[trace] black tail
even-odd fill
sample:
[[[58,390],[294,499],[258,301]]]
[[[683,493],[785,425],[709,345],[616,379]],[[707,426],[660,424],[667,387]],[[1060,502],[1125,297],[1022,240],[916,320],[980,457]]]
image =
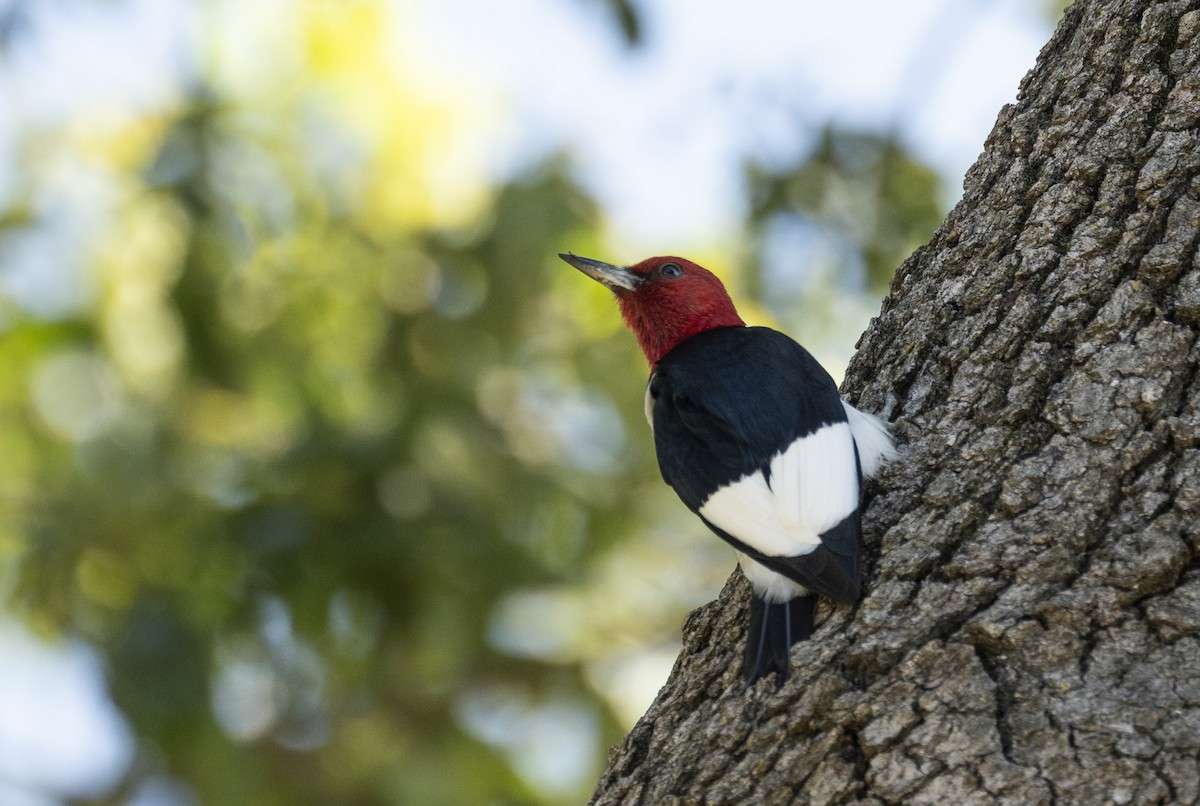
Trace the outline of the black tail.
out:
[[[776,671],[779,675],[778,682],[782,683],[789,677],[789,649],[797,642],[808,639],[812,635],[816,596],[811,595],[798,597],[783,603],[769,604],[755,593],[751,599],[749,628],[745,653],[744,672],[747,686]]]

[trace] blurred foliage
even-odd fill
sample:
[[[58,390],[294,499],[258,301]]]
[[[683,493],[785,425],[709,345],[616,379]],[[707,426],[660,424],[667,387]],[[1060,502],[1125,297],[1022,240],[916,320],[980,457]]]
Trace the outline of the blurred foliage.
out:
[[[91,221],[66,253],[73,280],[0,296],[0,585],[6,610],[44,634],[83,636],[106,658],[112,696],[139,738],[135,761],[109,802],[120,802],[157,775],[183,780],[203,802],[270,804],[577,803],[588,792],[606,748],[632,720],[627,692],[669,667],[683,614],[718,586],[734,562],[717,540],[707,540],[660,482],[641,410],[645,368],[605,292],[558,263],[559,249],[604,256],[595,207],[559,157],[501,185],[429,167],[472,113],[428,97],[384,66],[378,3],[312,3],[296,23],[294,60],[277,76],[248,83],[214,43],[203,78],[179,105],[91,131],[30,132],[17,189],[0,210],[0,273],[18,278],[62,257],[55,217],[62,204],[90,210]],[[937,225],[937,181],[891,137],[826,129],[817,148],[781,170],[750,166],[752,269],[731,279],[751,299],[779,280],[770,310],[786,324],[800,314],[799,297],[822,283],[877,296],[897,264]],[[790,250],[832,232],[840,255],[798,287],[787,282],[812,255]],[[628,42],[637,44],[639,27],[631,4],[611,2]]]
[[[760,239],[789,226],[810,229],[810,241],[826,240],[836,243],[826,260],[809,266],[808,271],[832,273],[841,287],[865,287],[882,296],[898,264],[926,240],[945,215],[937,196],[941,185],[936,173],[909,153],[893,135],[837,129],[827,124],[820,134],[816,146],[795,166],[781,171],[752,164],[748,167],[751,201],[749,224]]]
[[[1044,0],[1044,13],[1047,19],[1056,25],[1065,12],[1067,8],[1073,4],[1074,0]]]
[[[632,48],[639,46],[642,42],[642,16],[637,5],[627,0],[603,0],[617,28],[627,45]]]
[[[915,157],[895,134],[843,129],[827,123],[817,134],[814,146],[783,166],[749,162],[745,169],[750,204],[745,227],[747,259],[738,288],[743,295],[761,301],[773,320],[806,345],[838,379],[866,322],[874,315],[898,265],[927,240],[945,214],[941,183],[935,171]]]

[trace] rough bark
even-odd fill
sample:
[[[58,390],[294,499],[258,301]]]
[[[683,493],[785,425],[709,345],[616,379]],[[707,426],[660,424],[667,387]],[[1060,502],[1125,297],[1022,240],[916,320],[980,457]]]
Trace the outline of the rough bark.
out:
[[[1200,346],[1200,3],[1096,0],[1073,5],[989,137],[985,152],[966,178],[964,197],[929,243],[901,266],[880,316],[865,335],[845,381],[847,396],[897,422],[905,456],[873,486],[864,524],[870,560],[864,599],[854,608],[829,608],[814,639],[793,649],[793,678],[778,691],[769,680],[748,691],[741,683],[739,653],[745,630],[747,584],[735,573],[717,601],[695,612],[684,626],[684,651],[656,702],[611,756],[593,798],[597,804],[1056,803],[1196,803],[1200,798]]]

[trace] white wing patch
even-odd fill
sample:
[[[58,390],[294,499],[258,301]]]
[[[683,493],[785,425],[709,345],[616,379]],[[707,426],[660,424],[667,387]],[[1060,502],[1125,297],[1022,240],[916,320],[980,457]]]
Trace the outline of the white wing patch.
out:
[[[862,412],[843,401],[843,406],[847,415],[850,429],[857,447],[862,473],[865,478],[873,477],[883,465],[893,461],[898,455],[887,424],[881,419],[873,415]]]
[[[714,525],[762,553],[772,556],[798,556],[812,551],[820,545],[820,534],[841,522],[858,507],[859,485],[852,433],[847,422],[825,425],[814,433],[798,439],[770,460],[770,485],[761,471],[756,471],[717,490],[700,507],[700,514]]]

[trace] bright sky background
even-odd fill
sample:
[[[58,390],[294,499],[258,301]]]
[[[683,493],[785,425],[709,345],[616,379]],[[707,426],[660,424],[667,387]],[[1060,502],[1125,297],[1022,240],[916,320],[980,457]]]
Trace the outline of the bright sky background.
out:
[[[571,152],[581,179],[605,207],[614,253],[615,262],[710,245],[732,238],[745,203],[737,164],[747,155],[766,161],[795,160],[814,123],[830,118],[845,125],[898,131],[914,151],[941,171],[953,200],[1001,105],[1014,99],[1017,85],[1051,31],[1036,0],[852,0],[836,3],[784,0],[719,0],[643,0],[645,44],[630,58],[599,2],[584,0],[398,0],[396,47],[430,87],[455,93],[481,110],[481,126],[463,135],[464,145],[449,156],[461,168],[506,178],[560,149]],[[89,127],[179,102],[202,57],[195,50],[206,16],[192,0],[119,0],[112,2],[34,3],[36,36],[0,60],[0,208],[13,193],[22,154],[17,143],[44,128]],[[105,792],[133,757],[131,734],[103,692],[103,669],[92,652],[77,642],[48,647],[13,625],[0,625],[0,802],[44,806],[65,797]],[[66,164],[44,200],[56,238],[43,238],[36,248],[82,240],[103,222],[104,190]],[[41,259],[0,274],[0,287],[20,300],[61,296],[80,281],[69,253],[43,252]],[[186,788],[168,780],[137,795],[137,806],[189,802]],[[292,0],[260,0],[256,11],[286,17]]]

